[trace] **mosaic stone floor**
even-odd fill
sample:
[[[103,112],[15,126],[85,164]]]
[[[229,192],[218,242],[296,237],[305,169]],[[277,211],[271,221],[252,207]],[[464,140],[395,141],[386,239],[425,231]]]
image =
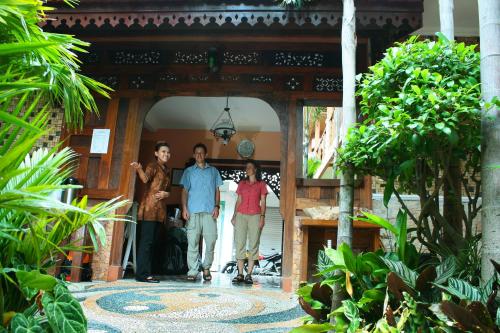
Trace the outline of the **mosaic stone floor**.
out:
[[[89,333],[149,332],[196,333],[201,332],[234,333],[238,332],[253,333],[287,333],[292,328],[300,325],[300,318],[306,315],[298,305],[295,295],[282,291],[279,278],[267,277],[254,277],[254,286],[240,285],[235,286],[231,282],[232,276],[224,274],[215,274],[212,282],[187,282],[182,278],[166,277],[158,284],[140,283],[127,279],[111,283],[97,283],[75,286],[73,293],[80,301],[89,320]]]

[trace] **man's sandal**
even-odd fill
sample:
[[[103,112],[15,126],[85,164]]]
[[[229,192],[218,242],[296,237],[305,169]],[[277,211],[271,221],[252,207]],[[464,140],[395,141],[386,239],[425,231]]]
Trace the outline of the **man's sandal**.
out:
[[[186,278],[186,280],[192,282],[196,281],[196,276],[189,276],[189,274]]]
[[[204,269],[203,274],[203,279],[206,281],[210,281],[212,280],[212,276],[209,269],[208,271],[207,269],[207,273],[206,274]]]
[[[244,278],[243,274],[239,274],[235,276],[232,280],[233,283],[239,283],[244,282]]]
[[[247,274],[245,278],[244,279],[245,284],[253,284],[253,280],[251,274]]]

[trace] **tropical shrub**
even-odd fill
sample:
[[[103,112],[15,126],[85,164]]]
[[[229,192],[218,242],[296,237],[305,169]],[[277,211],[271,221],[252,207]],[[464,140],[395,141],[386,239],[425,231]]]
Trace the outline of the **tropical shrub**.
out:
[[[54,265],[58,257],[70,250],[84,251],[97,248],[105,239],[105,232],[101,222],[123,219],[113,214],[126,202],[115,199],[90,206],[86,197],[66,205],[55,198],[55,192],[75,186],[61,185],[64,179],[72,174],[76,165],[75,154],[69,149],[39,149],[32,152],[35,142],[48,132],[48,110],[55,105],[64,107],[66,125],[71,129],[83,126],[85,112],[98,112],[92,93],[107,95],[105,86],[79,73],[79,64],[75,52],[82,52],[87,44],[70,36],[45,32],[37,25],[46,18],[44,13],[50,10],[41,0],[3,0],[0,5],[0,143],[0,262],[0,332],[10,331],[21,332],[87,332],[87,323],[81,307],[69,292],[64,282],[46,273]],[[92,247],[78,247],[68,240],[71,234],[82,227],[86,227],[92,241]]]
[[[354,254],[347,245],[341,244],[337,250],[327,248],[318,256],[318,268],[322,281],[317,283],[304,285],[297,292],[300,304],[308,315],[303,326],[291,331],[295,333],[308,332],[325,332],[331,330],[339,332],[458,332],[464,331],[477,332],[496,332],[500,327],[500,300],[496,297],[500,281],[497,273],[486,283],[479,287],[456,277],[458,264],[456,257],[450,256],[438,263],[418,260],[419,255],[411,249],[408,256],[405,252],[413,246],[404,237],[396,238],[395,252],[386,253],[382,251]],[[399,235],[406,234],[406,215],[400,211],[398,227],[388,226],[391,231]],[[343,293],[342,307],[332,308],[332,295],[335,291]],[[368,219],[382,226],[388,222],[367,213]],[[330,323],[330,317],[335,317],[334,324]],[[405,262],[416,267],[413,269],[407,266]]]
[[[416,238],[431,251],[443,255],[459,252],[474,236],[473,220],[477,215],[481,206],[478,201],[481,189],[478,174],[480,167],[480,121],[481,103],[479,53],[475,51],[475,47],[449,41],[440,33],[436,41],[420,41],[416,36],[387,50],[384,58],[369,69],[369,73],[362,76],[357,94],[360,98],[360,110],[364,120],[349,131],[346,145],[339,150],[338,160],[340,168],[352,165],[358,173],[376,176],[385,180],[384,205],[394,194],[416,226]],[[409,211],[400,196],[401,192],[416,194],[420,197],[421,211],[416,217]],[[469,199],[466,209],[462,203],[462,185]],[[438,197],[444,193],[444,206],[440,207]],[[468,185],[469,180],[475,185],[472,191]]]

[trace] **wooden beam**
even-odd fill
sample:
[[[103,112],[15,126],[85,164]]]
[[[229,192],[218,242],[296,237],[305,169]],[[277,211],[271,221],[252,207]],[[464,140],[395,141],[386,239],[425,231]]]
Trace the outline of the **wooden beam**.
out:
[[[119,104],[119,98],[114,98],[109,102],[106,114],[105,128],[110,129],[110,134],[107,153],[102,155],[99,164],[98,189],[108,189],[109,182],[111,173],[111,165],[112,161],[117,119]]]
[[[192,35],[166,35],[128,36],[91,36],[85,37],[85,40],[92,43],[98,43],[105,42],[110,45],[126,42],[148,43],[151,42],[167,42],[171,43],[180,42],[184,43],[189,42],[212,42],[241,43],[242,39],[240,35],[204,35],[200,34]],[[321,44],[327,43],[340,45],[340,37],[329,35],[300,35],[287,35],[285,43],[293,43],[312,44],[316,43]],[[250,43],[273,43],[275,44],[284,43],[283,36],[274,36],[270,35],[264,36],[259,36],[245,35],[245,42]],[[369,39],[365,37],[359,37],[358,44],[367,44]]]
[[[360,198],[359,207],[369,208],[371,211],[373,203],[372,196],[372,177],[370,176],[364,176],[363,179],[363,186],[360,190]]]
[[[94,189],[84,188],[82,189],[81,190],[81,195],[87,195],[90,199],[103,200],[110,200],[120,195],[118,189]]]
[[[139,73],[145,75],[149,74],[168,73],[179,75],[207,73],[207,64],[197,65],[180,64],[160,65],[129,65],[99,64],[97,65],[85,65],[85,72],[93,73],[97,75],[105,68],[106,72],[117,74],[126,73]],[[301,74],[328,75],[341,77],[342,73],[340,67],[296,67],[274,66],[261,66],[256,68],[255,65],[250,66],[222,65],[220,72],[217,73],[216,76],[222,75],[270,75],[287,76],[291,74],[297,75]],[[236,82],[230,81],[226,84],[233,84]],[[252,82],[252,85],[257,86],[258,84]],[[177,83],[169,82],[169,85]]]
[[[122,155],[123,154],[121,166],[119,171],[121,176],[118,191],[123,197],[131,202],[133,201],[133,190],[131,191],[130,183],[135,179],[135,175],[133,171],[130,167],[133,158],[137,156],[140,143],[140,135],[143,122],[140,112],[140,99],[134,98],[129,101],[126,123],[126,128]],[[107,280],[114,281],[120,278],[122,270],[121,265],[124,234],[124,222],[115,222],[113,226],[111,250]],[[121,214],[126,214],[129,207],[123,207],[116,213]]]
[[[297,117],[296,110],[297,100],[290,100],[287,110],[288,112],[288,142],[286,167],[286,187],[283,192],[285,197],[285,219],[283,239],[283,249],[282,276],[289,277],[292,275],[293,265],[293,238],[294,230],[295,208],[296,178],[296,136],[297,128],[296,123]]]
[[[295,203],[295,209],[298,210],[302,210],[307,208],[311,208],[321,206],[337,206],[337,204],[335,198],[329,199],[320,199],[300,198],[296,198]]]
[[[307,227],[302,229],[302,238],[301,251],[300,272],[300,282],[309,280],[308,279],[308,263],[309,241],[309,227],[308,229]]]
[[[338,226],[338,220],[328,220],[310,219],[306,219],[302,218],[301,220],[300,218],[300,226],[303,227],[311,227],[332,228],[337,228]],[[380,229],[380,227],[376,225],[361,221],[355,220],[353,222],[353,228],[356,229]]]
[[[339,187],[340,185],[340,180],[338,179],[308,179],[300,178],[302,179],[297,179],[296,182],[297,186],[302,186],[307,187],[311,186],[318,187]]]
[[[320,165],[316,171],[315,175],[314,173],[314,178],[320,178],[331,164],[336,150],[332,147],[325,152]]]

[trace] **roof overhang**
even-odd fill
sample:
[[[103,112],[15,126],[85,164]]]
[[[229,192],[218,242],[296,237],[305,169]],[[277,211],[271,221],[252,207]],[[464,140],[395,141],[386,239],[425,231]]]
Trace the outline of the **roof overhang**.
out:
[[[65,31],[70,29],[82,34],[127,34],[196,32],[200,30],[204,32],[236,32],[240,31],[248,33],[284,33],[288,32],[301,33],[319,33],[330,30],[340,30],[342,14],[341,1],[318,0],[299,9],[280,6],[278,2],[266,0],[259,1],[239,0],[214,1],[164,0],[133,1],[128,0],[82,0],[77,8],[69,8],[61,4],[61,1],[49,1],[49,5],[58,7],[57,11],[50,14],[53,20],[47,22],[46,28]],[[422,25],[423,0],[361,0],[356,2],[357,32],[362,35],[366,32],[374,32],[378,30],[393,30],[396,38],[419,29]]]

